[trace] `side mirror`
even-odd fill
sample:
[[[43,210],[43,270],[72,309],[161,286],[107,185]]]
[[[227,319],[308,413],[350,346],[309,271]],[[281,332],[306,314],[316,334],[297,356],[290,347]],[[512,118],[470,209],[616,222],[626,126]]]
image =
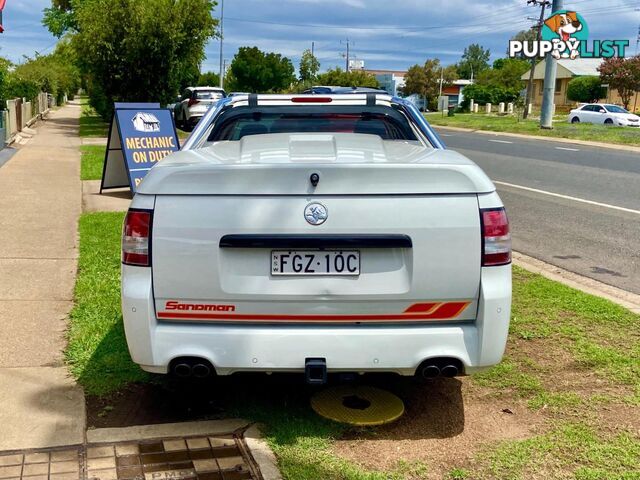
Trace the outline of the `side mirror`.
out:
[[[605,113],[607,112],[603,109],[601,109],[600,108],[599,113]]]

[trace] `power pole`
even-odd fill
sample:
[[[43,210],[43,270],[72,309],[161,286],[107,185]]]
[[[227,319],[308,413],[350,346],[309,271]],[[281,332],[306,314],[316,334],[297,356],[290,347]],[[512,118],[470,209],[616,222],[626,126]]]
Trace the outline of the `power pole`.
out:
[[[531,58],[531,68],[527,88],[525,100],[525,106],[523,114],[524,119],[528,118],[529,109],[529,105],[532,101],[534,74],[536,63],[536,57]],[[536,26],[537,30],[536,41],[541,41],[541,34],[544,18],[545,9],[552,4],[547,0],[527,0],[528,5],[540,6],[541,10],[538,22]]]
[[[545,74],[540,127],[543,129],[553,129],[553,108],[555,92],[555,88],[557,68],[557,61],[549,52],[546,56],[545,67]],[[553,0],[552,7],[552,12],[556,12],[563,9],[563,0]]]
[[[347,73],[350,71],[349,63],[350,59],[350,42],[348,38],[346,40],[346,55],[344,54],[346,61],[345,65],[345,69]]]
[[[219,69],[220,75],[219,84],[220,88],[224,88],[224,76],[223,53],[223,39],[224,7],[224,0],[221,0],[221,4],[220,27],[220,48]]]
[[[316,43],[312,41],[311,49],[311,53],[313,57],[314,56],[315,44]]]

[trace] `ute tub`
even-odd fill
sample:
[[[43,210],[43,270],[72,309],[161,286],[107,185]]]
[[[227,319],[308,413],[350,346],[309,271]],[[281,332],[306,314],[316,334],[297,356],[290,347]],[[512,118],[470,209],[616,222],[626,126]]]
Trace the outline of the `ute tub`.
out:
[[[306,358],[313,357],[325,358],[328,372],[393,372],[403,375],[413,375],[420,363],[429,358],[450,357],[461,360],[466,373],[473,373],[498,363],[503,355],[509,326],[511,295],[511,265],[481,268],[481,288],[476,318],[473,322],[414,325],[314,325],[210,324],[202,325],[158,322],[154,305],[151,268],[123,266],[122,305],[125,329],[132,359],[148,372],[168,373],[169,363],[176,358],[186,356],[201,357],[211,362],[220,376],[243,371],[266,372],[304,372]]]

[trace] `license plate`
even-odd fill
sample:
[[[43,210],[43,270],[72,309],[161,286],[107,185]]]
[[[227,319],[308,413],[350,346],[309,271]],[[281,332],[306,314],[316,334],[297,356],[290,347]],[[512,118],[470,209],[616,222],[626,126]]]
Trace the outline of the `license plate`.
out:
[[[356,276],[360,274],[360,252],[355,250],[349,251],[313,251],[291,250],[271,251],[271,275],[345,275]]]

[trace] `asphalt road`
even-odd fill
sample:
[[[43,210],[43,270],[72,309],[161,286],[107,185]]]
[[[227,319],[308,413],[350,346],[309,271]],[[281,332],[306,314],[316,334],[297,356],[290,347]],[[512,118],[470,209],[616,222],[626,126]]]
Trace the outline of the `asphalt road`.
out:
[[[496,184],[498,191],[506,206],[511,223],[514,250],[574,272],[635,293],[640,294],[640,153],[557,142],[450,130],[436,127],[448,148],[459,151],[480,165]]]

